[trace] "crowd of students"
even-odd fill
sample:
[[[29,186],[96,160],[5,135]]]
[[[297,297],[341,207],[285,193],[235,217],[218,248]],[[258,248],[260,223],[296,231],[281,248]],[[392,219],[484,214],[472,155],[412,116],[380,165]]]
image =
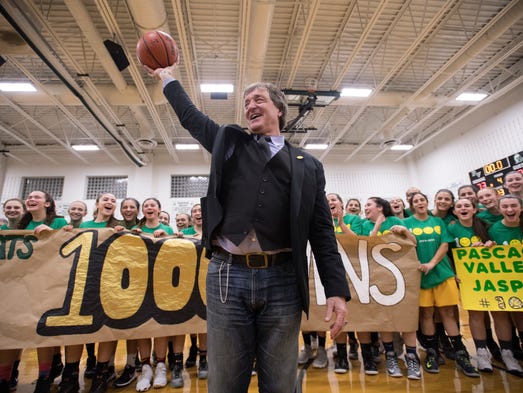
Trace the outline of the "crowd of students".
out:
[[[120,214],[123,219],[116,219],[117,199],[112,193],[102,193],[97,197],[91,221],[85,219],[88,213],[87,205],[82,201],[74,201],[68,207],[69,223],[64,217],[58,216],[55,201],[47,192],[38,190],[30,193],[25,201],[17,198],[12,198],[5,201],[3,207],[6,222],[1,226],[0,230],[17,229],[33,230],[37,234],[46,230],[61,229],[69,231],[75,228],[112,228],[117,232],[129,230],[135,233],[144,233],[157,237],[171,236],[201,238],[202,230],[201,206],[197,204],[192,207],[191,214],[181,213],[175,216],[176,230],[170,226],[170,214],[161,210],[161,202],[153,197],[144,200],[141,207],[142,219],[138,218],[140,214],[140,202],[134,198],[124,198],[120,204]],[[97,354],[94,343],[86,343],[87,356],[84,378],[92,380],[90,393],[103,393],[108,389],[110,382],[115,387],[125,387],[137,379],[136,390],[140,392],[147,391],[152,387],[159,388],[167,385],[167,369],[171,371],[171,386],[177,388],[183,387],[183,354],[185,335],[154,338],[154,353],[152,349],[152,339],[126,340],[126,365],[118,377],[115,371],[114,360],[117,341],[98,343]],[[62,377],[58,389],[59,393],[75,393],[79,391],[80,365],[84,345],[66,345],[63,358],[60,347],[37,348],[38,366],[39,371],[34,393],[49,393],[51,385],[58,376]],[[0,393],[5,393],[15,391],[18,383],[18,367],[23,350],[0,350]],[[191,335],[191,347],[184,367],[194,367],[199,356],[197,375],[199,379],[207,378],[208,369],[206,355],[206,334]]]
[[[501,196],[492,188],[477,190],[471,185],[459,187],[457,199],[450,190],[440,189],[434,197],[434,206],[429,210],[429,198],[417,188],[409,188],[406,192],[407,205],[401,197],[390,198],[370,197],[362,208],[359,200],[351,198],[344,207],[341,196],[334,193],[327,194],[335,232],[351,235],[376,236],[390,232],[406,237],[416,246],[421,276],[419,307],[419,331],[397,333],[387,332],[350,332],[335,339],[335,373],[346,373],[350,368],[350,361],[357,359],[360,347],[364,372],[369,375],[378,374],[377,363],[382,359],[379,348],[385,353],[386,371],[391,377],[402,377],[403,373],[398,363],[398,357],[404,357],[408,379],[420,379],[422,367],[427,373],[437,373],[445,360],[441,354],[456,361],[456,366],[468,377],[478,377],[480,372],[492,372],[492,357],[503,362],[508,371],[523,376],[523,370],[518,361],[523,355],[520,342],[523,338],[523,312],[504,312],[468,311],[471,333],[476,348],[475,367],[461,338],[457,307],[460,301],[458,282],[449,250],[456,247],[485,246],[523,242],[523,173],[515,171],[507,174],[503,180],[509,194]],[[140,202],[133,198],[126,198],[120,202],[121,220],[116,219],[117,199],[112,193],[103,193],[96,199],[92,220],[86,220],[88,209],[83,201],[73,201],[68,208],[69,222],[57,214],[54,199],[44,191],[32,191],[25,201],[13,197],[4,202],[3,209],[7,221],[0,229],[26,229],[39,233],[44,230],[82,228],[112,228],[116,231],[128,230],[158,237],[170,236],[202,238],[202,215],[199,203],[193,206],[190,214],[180,213],[175,216],[176,229],[171,227],[169,213],[161,210],[161,203],[153,196],[142,201],[140,220]],[[156,337],[152,348],[152,339],[126,340],[126,365],[118,377],[115,372],[114,361],[117,341],[99,343],[95,354],[95,343],[86,343],[87,356],[84,377],[93,380],[89,393],[104,393],[111,383],[115,387],[124,387],[136,380],[136,390],[141,392],[167,385],[167,370],[171,371],[170,385],[176,388],[183,387],[183,352],[185,335],[170,337]],[[84,345],[65,345],[63,361],[60,347],[37,348],[39,374],[34,393],[49,393],[52,382],[61,375],[59,393],[75,393],[79,391],[79,367]],[[328,366],[325,332],[303,332],[304,345],[298,357],[299,365],[310,361],[315,369]],[[21,350],[0,350],[0,393],[6,393],[16,389]],[[199,356],[197,378],[207,379],[206,334],[191,335],[191,344],[185,367],[194,367]],[[498,342],[493,337],[489,322],[492,317]],[[418,348],[425,349],[424,359],[420,360]],[[312,344],[314,336],[318,341],[316,353]]]

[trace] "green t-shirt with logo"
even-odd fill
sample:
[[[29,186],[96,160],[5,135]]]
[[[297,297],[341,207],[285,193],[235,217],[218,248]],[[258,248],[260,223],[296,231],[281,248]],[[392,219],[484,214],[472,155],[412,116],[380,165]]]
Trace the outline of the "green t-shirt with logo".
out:
[[[403,220],[404,224],[416,238],[417,242],[416,251],[420,263],[428,263],[433,257],[442,243],[451,243],[453,239],[448,232],[447,227],[443,220],[440,218],[429,215],[427,219],[423,221],[419,220],[413,215]],[[445,255],[432,270],[426,274],[422,274],[421,279],[421,288],[428,289],[435,287],[455,275],[450,263],[449,256]]]
[[[503,224],[502,221],[498,221],[489,228],[488,233],[492,241],[494,241],[499,245],[523,245],[523,232],[520,226],[514,227],[508,227]]]
[[[462,225],[459,221],[451,224],[447,227],[449,233],[454,240],[450,245],[451,248],[470,247],[474,243],[481,242],[481,238],[475,234],[472,227],[467,227]]]

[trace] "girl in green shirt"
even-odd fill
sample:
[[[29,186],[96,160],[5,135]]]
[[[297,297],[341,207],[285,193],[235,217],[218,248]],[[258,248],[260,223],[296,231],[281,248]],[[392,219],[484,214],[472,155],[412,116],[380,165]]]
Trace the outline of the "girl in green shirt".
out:
[[[452,237],[448,234],[447,227],[441,218],[429,215],[428,204],[428,198],[423,194],[419,192],[412,195],[409,202],[413,215],[404,220],[405,225],[417,239],[416,251],[420,262],[419,269],[422,273],[420,296],[420,324],[422,333],[428,346],[425,359],[423,364],[426,371],[430,373],[439,373],[438,356],[438,341],[435,336],[436,330],[434,319],[434,313],[437,308],[456,355],[456,365],[469,377],[480,377],[477,369],[471,364],[469,355],[462,341],[458,325],[454,315],[454,308],[459,302],[459,294],[454,272],[447,257],[448,243],[452,241]]]

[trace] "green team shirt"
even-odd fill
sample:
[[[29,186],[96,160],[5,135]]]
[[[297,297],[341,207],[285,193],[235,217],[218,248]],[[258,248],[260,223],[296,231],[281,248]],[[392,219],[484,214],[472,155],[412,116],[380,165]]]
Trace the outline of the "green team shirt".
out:
[[[499,221],[503,218],[503,214],[496,215],[492,214],[489,210],[484,210],[477,213],[477,217],[488,224],[491,225]]]
[[[198,233],[194,228],[192,225],[191,227],[185,228],[181,230],[181,233],[185,234],[183,235],[193,236],[198,234]]]
[[[353,231],[356,235],[360,235],[361,231],[362,219],[355,215],[347,214],[343,216],[343,221],[346,226]],[[343,233],[341,226],[338,224],[338,220],[339,219],[335,218],[333,219],[334,223],[334,229],[335,233]]]
[[[8,225],[7,224],[3,224],[5,225],[0,226],[0,230],[5,230],[9,229]]]
[[[173,229],[169,226],[161,223],[159,225],[153,228],[148,227],[144,225],[141,228],[137,225],[132,228],[133,229],[141,229],[143,233],[147,233],[152,234],[157,230],[159,229],[163,229],[167,234],[168,235],[173,235],[174,233]]]
[[[403,220],[404,224],[416,238],[417,242],[416,251],[420,263],[429,263],[442,243],[451,243],[453,239],[448,232],[446,224],[441,218],[428,215],[427,219],[423,221],[419,220],[413,215]],[[446,254],[439,263],[427,274],[422,274],[421,279],[421,289],[429,289],[435,287],[455,275],[452,269],[449,258]]]
[[[80,228],[94,228],[92,229],[99,228],[106,228],[107,226],[107,221],[97,222],[93,220],[90,221],[82,222],[79,227]]]
[[[502,221],[498,221],[489,228],[488,232],[490,239],[494,241],[499,245],[511,245],[509,244],[521,245],[523,242],[523,232],[520,226],[514,227],[508,227],[503,224]]]
[[[477,242],[481,242],[481,238],[475,234],[472,227],[463,226],[459,221],[451,224],[447,227],[449,233],[454,240],[450,245],[451,248],[468,247]]]
[[[49,226],[50,228],[55,229],[59,229],[69,224],[67,222],[64,217],[56,217]],[[37,227],[42,224],[44,224],[44,221],[35,221],[31,220],[28,224],[25,229],[28,230],[33,230]]]
[[[390,228],[395,225],[405,226],[402,220],[395,216],[386,217],[385,221],[381,224],[380,229],[377,234],[378,237],[385,234],[390,233]],[[362,226],[361,235],[365,236],[369,236],[371,232],[375,227],[375,223],[367,219],[363,221]]]

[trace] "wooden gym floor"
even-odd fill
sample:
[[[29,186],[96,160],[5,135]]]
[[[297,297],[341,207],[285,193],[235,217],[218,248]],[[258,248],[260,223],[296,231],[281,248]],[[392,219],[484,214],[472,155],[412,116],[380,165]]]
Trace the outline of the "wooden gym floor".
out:
[[[312,393],[321,393],[330,392],[334,393],[345,392],[380,393],[385,391],[393,393],[397,392],[420,393],[453,393],[468,392],[481,393],[485,392],[500,393],[523,393],[523,378],[509,374],[504,369],[503,364],[494,361],[494,371],[491,375],[483,373],[480,378],[470,378],[465,376],[455,368],[454,361],[447,360],[445,365],[440,367],[440,374],[430,374],[423,371],[421,381],[412,381],[405,378],[390,378],[386,373],[384,361],[378,364],[379,374],[374,376],[365,375],[360,361],[351,361],[353,367],[347,374],[335,374],[331,350],[328,350],[329,364],[326,369],[315,369],[310,365],[300,366],[297,370],[299,384],[297,392]],[[17,393],[33,393],[35,380],[38,372],[35,350],[24,350],[20,367],[20,374]],[[184,371],[184,377],[185,387],[178,389],[173,389],[169,385],[161,389],[154,389],[155,393],[181,392],[188,393],[207,392],[207,382],[196,378],[196,367]],[[461,311],[462,321],[462,333],[469,352],[474,357],[475,352],[468,327],[468,322]],[[115,363],[117,371],[121,371],[125,363],[125,342],[119,342]],[[136,393],[134,382],[127,387],[118,389],[111,387],[107,393]],[[257,392],[257,377],[253,376],[248,393]],[[81,380],[81,391],[89,392],[90,381],[84,383],[82,375]],[[56,393],[59,377],[52,387],[51,393]],[[405,373],[404,363],[400,360],[400,366]],[[81,363],[82,373],[85,362],[85,356]],[[424,359],[425,353],[420,350],[420,357]],[[333,344],[328,338],[327,347]],[[185,351],[185,357],[188,353],[187,345]],[[190,344],[190,340],[186,339],[186,344]]]

